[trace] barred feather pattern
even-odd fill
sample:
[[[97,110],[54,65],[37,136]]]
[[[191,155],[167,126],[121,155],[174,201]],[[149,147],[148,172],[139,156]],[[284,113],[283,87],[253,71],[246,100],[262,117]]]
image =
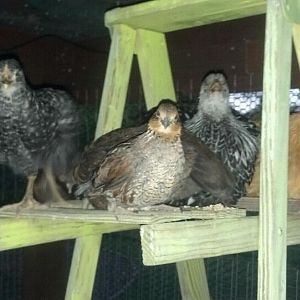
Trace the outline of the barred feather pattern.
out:
[[[229,102],[229,89],[225,75],[219,72],[211,72],[204,78],[200,89],[198,107],[198,111],[191,119],[186,121],[184,127],[191,132],[204,143],[208,146],[210,150],[217,154],[222,161],[232,173],[235,179],[235,186],[233,196],[234,203],[245,194],[245,184],[250,182],[253,175],[255,162],[258,149],[257,140],[259,133],[254,123],[250,122],[241,116],[237,116],[237,113],[231,109]]]
[[[254,164],[256,159],[257,147],[257,138],[249,132],[247,128],[249,125],[235,119],[233,115],[229,115],[220,120],[214,120],[208,115],[198,112],[193,118],[185,123],[185,128],[193,133],[198,138],[209,147],[209,149],[218,155],[234,176],[236,182],[233,194],[233,199],[236,200],[245,194],[245,183],[250,183],[254,170]]]
[[[61,90],[49,88],[33,89],[27,84],[21,67],[17,61],[11,59],[9,60],[0,61],[0,156],[2,163],[8,164],[16,173],[20,173],[27,176],[32,175],[36,175],[38,170],[44,168],[46,165],[51,167],[55,175],[59,176],[65,173],[70,166],[71,160],[76,154],[76,144],[80,126],[79,115],[76,107],[70,95]]]

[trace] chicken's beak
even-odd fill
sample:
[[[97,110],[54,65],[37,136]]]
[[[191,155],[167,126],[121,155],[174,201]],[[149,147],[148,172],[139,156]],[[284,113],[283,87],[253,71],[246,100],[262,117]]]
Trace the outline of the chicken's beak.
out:
[[[167,126],[168,128],[171,123],[170,119],[167,117],[163,118],[165,119],[161,119],[161,122],[164,128],[165,128],[166,130]]]
[[[222,86],[220,82],[217,80],[211,85],[210,89],[212,93],[213,92],[220,92],[222,90]]]
[[[13,81],[9,78],[2,78],[2,83],[6,85],[10,85],[12,82]]]

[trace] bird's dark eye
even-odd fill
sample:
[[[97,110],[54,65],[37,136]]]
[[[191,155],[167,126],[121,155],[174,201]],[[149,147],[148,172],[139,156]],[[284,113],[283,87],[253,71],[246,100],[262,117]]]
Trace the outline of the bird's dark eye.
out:
[[[157,118],[158,117],[160,116],[160,112],[158,110],[156,113]]]

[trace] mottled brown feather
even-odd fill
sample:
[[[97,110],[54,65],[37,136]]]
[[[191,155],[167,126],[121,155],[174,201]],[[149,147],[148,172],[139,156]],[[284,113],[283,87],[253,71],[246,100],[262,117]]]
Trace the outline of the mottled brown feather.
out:
[[[101,137],[85,150],[81,161],[74,171],[74,177],[78,184],[84,183],[83,189],[92,204],[99,208],[103,207],[103,194],[107,196],[108,201],[113,198],[120,204],[138,206],[153,205],[167,202],[182,197],[188,197],[197,192],[204,190],[217,195],[224,200],[228,199],[232,193],[233,187],[233,180],[230,173],[218,158],[203,144],[196,138],[182,129],[177,110],[174,104],[164,101],[160,105],[147,124],[136,128],[115,130]]]
[[[87,147],[82,155],[80,162],[76,167],[73,174],[74,181],[78,183],[82,183],[87,181],[91,179],[95,171],[106,156],[109,151],[118,145],[134,137],[139,135],[147,130],[147,124],[143,124],[142,126],[131,128],[122,128],[116,129],[102,136],[96,140],[89,146]]]

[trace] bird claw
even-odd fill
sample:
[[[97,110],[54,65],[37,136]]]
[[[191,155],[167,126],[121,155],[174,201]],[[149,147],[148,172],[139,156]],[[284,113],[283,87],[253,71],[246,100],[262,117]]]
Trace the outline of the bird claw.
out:
[[[45,209],[50,207],[46,204],[41,203],[35,200],[33,197],[29,196],[28,197],[24,197],[20,202],[12,204],[5,205],[0,208],[0,211],[14,211],[15,209],[16,213],[18,213],[23,209]]]

